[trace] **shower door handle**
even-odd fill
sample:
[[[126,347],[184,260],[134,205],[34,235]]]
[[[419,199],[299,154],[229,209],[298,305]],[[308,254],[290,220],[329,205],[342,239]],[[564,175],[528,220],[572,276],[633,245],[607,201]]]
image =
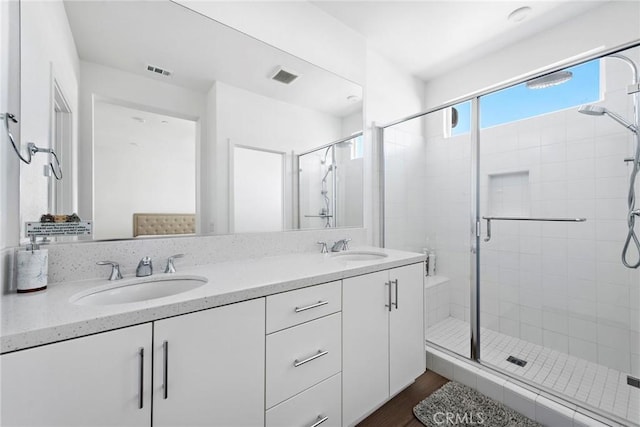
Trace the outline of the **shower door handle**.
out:
[[[491,237],[491,221],[494,220],[519,221],[525,221],[548,222],[585,222],[587,218],[570,218],[538,217],[540,218],[532,217],[511,217],[489,216],[485,216],[481,217],[487,221],[487,237],[483,239],[486,242],[490,241]]]

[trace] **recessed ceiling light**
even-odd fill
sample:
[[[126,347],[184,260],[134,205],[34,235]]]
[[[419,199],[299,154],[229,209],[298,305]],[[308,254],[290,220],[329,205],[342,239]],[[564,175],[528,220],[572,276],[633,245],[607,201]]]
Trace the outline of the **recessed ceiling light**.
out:
[[[145,123],[146,120],[144,118],[133,116],[135,117],[132,117],[133,120],[138,122],[141,123]]]
[[[170,123],[166,120],[162,120],[161,123],[163,124],[167,124]]]
[[[508,20],[512,21],[513,22],[520,22],[527,18],[531,12],[532,11],[531,7],[526,6],[515,9],[508,16]]]

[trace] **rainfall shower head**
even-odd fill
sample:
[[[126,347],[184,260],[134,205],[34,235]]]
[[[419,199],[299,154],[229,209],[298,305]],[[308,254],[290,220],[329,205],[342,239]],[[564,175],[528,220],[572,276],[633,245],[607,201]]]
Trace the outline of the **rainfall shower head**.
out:
[[[530,89],[541,89],[553,86],[559,85],[566,82],[572,78],[573,73],[569,71],[558,71],[553,73],[549,74],[530,80],[526,82],[526,87]]]
[[[599,116],[606,115],[633,132],[637,133],[638,131],[636,127],[621,116],[603,107],[592,105],[583,105],[578,108],[578,112],[588,115]]]

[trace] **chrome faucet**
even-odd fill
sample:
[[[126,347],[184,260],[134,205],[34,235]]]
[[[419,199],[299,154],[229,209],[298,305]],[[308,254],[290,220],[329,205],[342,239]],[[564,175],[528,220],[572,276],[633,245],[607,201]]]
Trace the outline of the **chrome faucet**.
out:
[[[98,264],[96,265],[109,265],[112,267],[109,279],[110,281],[119,280],[123,278],[122,274],[121,273],[119,264],[117,262],[109,261],[100,261],[96,263]]]
[[[323,241],[318,241],[317,244],[320,245],[321,245],[321,253],[326,254],[324,253],[328,253],[327,243]]]
[[[185,256],[184,254],[178,254],[168,257],[166,267],[164,273],[175,273],[176,271],[174,263],[174,259],[179,258],[181,258]]]
[[[352,240],[350,239],[342,239],[335,242],[331,249],[332,252],[338,252],[342,251],[347,250],[349,249],[348,244],[348,242]]]
[[[136,272],[136,276],[139,277],[144,277],[152,275],[153,271],[153,269],[152,262],[150,257],[146,257],[142,258],[137,267]]]

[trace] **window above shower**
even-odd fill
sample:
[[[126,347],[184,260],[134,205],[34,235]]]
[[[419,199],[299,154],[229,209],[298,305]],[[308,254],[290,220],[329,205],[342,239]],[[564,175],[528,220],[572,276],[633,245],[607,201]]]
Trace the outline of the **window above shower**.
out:
[[[600,60],[596,59],[555,73],[498,91],[482,97],[480,112],[480,128],[484,129],[559,111],[602,100],[601,75],[601,67]],[[445,122],[445,137],[451,137],[469,133],[471,126],[471,107],[470,100],[453,106],[457,112],[453,113],[450,108],[444,111]],[[550,79],[554,74],[561,78],[554,80]],[[505,109],[503,105],[509,105],[510,109]]]

